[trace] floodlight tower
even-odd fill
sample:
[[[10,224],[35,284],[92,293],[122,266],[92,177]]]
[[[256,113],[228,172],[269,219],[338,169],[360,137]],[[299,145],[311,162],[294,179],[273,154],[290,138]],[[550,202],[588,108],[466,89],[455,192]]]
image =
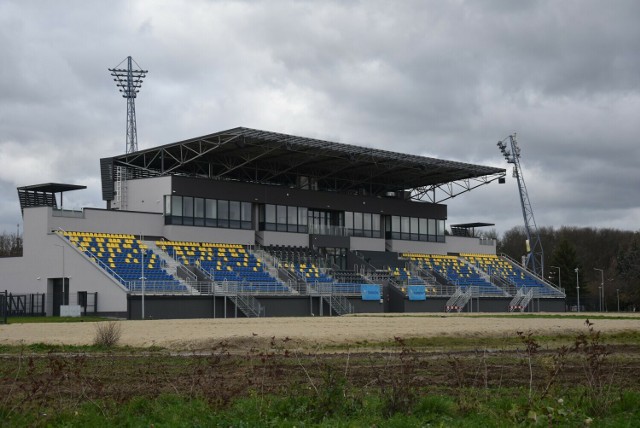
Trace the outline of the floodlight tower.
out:
[[[542,278],[544,277],[544,255],[539,232],[535,221],[532,207],[529,198],[520,163],[520,149],[516,140],[516,133],[498,142],[497,145],[508,163],[514,164],[513,175],[517,180],[519,191],[521,204],[524,220],[525,230],[527,237],[527,248],[526,267],[535,274]]]
[[[123,97],[127,99],[127,118],[126,141],[126,154],[138,151],[135,105],[135,99],[141,87],[143,80],[148,72],[148,70],[142,70],[138,64],[133,59],[129,56],[115,67],[108,69],[111,73],[117,86]],[[126,61],[127,63],[127,68],[118,68]],[[135,63],[137,69],[133,69],[132,63]]]

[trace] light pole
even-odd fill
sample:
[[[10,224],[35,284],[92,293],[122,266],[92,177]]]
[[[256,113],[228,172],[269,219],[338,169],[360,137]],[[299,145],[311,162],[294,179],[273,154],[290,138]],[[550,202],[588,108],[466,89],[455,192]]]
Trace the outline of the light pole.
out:
[[[577,301],[577,312],[580,312],[580,299],[579,288],[580,290],[579,283],[579,268],[577,267],[575,269],[576,277],[576,281]]]
[[[603,269],[598,268],[594,268],[595,271],[599,271],[601,274],[601,283],[599,289],[599,300],[600,312],[603,312],[604,289],[604,273]]]
[[[143,321],[145,318],[145,303],[144,299],[145,283],[144,270],[144,266],[145,260],[144,262],[145,249],[141,247],[141,303],[141,317]]]
[[[617,287],[616,291],[617,299],[617,312],[620,312],[619,295],[619,290]]]
[[[558,270],[558,286],[560,290],[562,290],[561,281],[561,271],[560,267],[554,266],[550,266],[550,268],[553,268]]]

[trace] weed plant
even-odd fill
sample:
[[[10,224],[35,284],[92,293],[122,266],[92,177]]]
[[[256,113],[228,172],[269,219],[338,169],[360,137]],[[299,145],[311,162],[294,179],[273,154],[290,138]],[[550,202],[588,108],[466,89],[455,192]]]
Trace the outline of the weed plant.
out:
[[[267,344],[239,353],[223,341],[205,352],[174,354],[159,350],[145,351],[123,348],[83,348],[79,350],[27,348],[4,354],[0,364],[0,426],[7,426],[430,426],[640,426],[640,387],[631,375],[640,369],[638,353],[626,352],[612,360],[612,351],[590,321],[585,321],[586,330],[574,337],[572,345],[548,350],[531,333],[516,334],[518,350],[494,351],[480,348],[442,352],[425,352],[412,346],[399,337],[383,352],[304,352],[294,341],[273,339]]]

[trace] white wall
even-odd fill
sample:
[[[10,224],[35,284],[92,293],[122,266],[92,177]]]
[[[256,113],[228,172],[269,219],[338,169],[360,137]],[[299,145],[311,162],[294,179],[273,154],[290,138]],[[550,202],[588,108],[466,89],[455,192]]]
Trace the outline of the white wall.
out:
[[[385,250],[385,239],[356,237],[350,237],[350,249],[353,250],[381,251],[384,252]]]
[[[451,236],[445,236],[446,242],[442,243],[438,242],[406,241],[402,240],[388,240],[387,243],[391,246],[390,250],[398,252],[412,252],[428,254],[446,254],[451,252],[464,253],[495,254],[496,250],[495,239],[491,245],[481,245],[479,238],[475,238]]]
[[[271,245],[280,245],[289,246],[308,247],[309,245],[309,235],[302,233],[275,232],[273,231],[259,231],[258,234],[262,239],[262,244],[266,246]]]
[[[402,253],[407,252],[411,252],[429,254],[446,254],[448,250],[447,243],[414,241],[396,240],[388,240],[387,243],[390,247],[391,251]]]
[[[59,228],[69,231],[95,232],[102,233],[115,233],[152,236],[162,236],[164,227],[164,215],[156,213],[147,213],[88,208],[84,208],[84,218],[78,218],[56,217],[51,216],[51,208],[44,207],[25,209],[25,218],[28,211],[37,210],[49,210],[48,225],[46,231],[56,230]],[[25,234],[28,228],[25,225]]]
[[[202,242],[227,243],[233,243],[245,245],[255,245],[255,231],[251,230],[216,228],[205,227],[179,226],[168,225],[164,226],[162,235],[170,240],[177,241]]]
[[[127,181],[127,202],[126,206],[128,211],[140,211],[156,213],[163,213],[164,195],[171,195],[171,176],[165,176],[130,180]]]
[[[492,245],[481,245],[479,238],[452,236],[446,236],[446,239],[450,252],[469,253],[474,253],[496,255],[496,240],[491,240]]]
[[[65,239],[54,233],[48,232],[47,222],[52,219],[46,215],[51,213],[51,209],[46,207],[35,208],[25,209],[24,220],[24,257],[0,259],[0,289],[6,289],[13,294],[47,293],[47,285],[52,278],[62,278],[64,268],[64,277],[68,278],[70,303],[76,302],[77,291],[98,292],[98,312],[127,312],[126,290],[112,279],[109,275],[78,251]],[[48,316],[52,313],[52,297],[49,293],[46,297]],[[71,227],[70,230],[82,230],[82,228]]]

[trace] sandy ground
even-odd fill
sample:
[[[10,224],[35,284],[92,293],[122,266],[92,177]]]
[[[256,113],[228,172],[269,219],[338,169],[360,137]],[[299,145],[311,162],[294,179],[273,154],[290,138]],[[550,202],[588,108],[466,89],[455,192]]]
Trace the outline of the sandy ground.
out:
[[[366,341],[371,342],[389,341],[396,337],[408,338],[414,337],[455,336],[474,337],[495,336],[500,337],[513,336],[519,331],[550,335],[570,332],[585,331],[584,320],[566,317],[552,318],[526,318],[495,316],[478,318],[470,316],[431,315],[364,315],[340,317],[271,318],[255,319],[202,319],[180,320],[122,321],[122,334],[120,344],[139,347],[159,346],[177,350],[203,349],[224,340],[239,346],[269,341],[274,336],[278,339],[289,338],[300,344],[342,344]],[[0,325],[0,344],[9,345],[40,343],[78,345],[91,344],[96,333],[96,323],[40,323]],[[622,319],[593,319],[595,329],[604,332],[611,332],[640,329],[640,314],[628,314]]]

